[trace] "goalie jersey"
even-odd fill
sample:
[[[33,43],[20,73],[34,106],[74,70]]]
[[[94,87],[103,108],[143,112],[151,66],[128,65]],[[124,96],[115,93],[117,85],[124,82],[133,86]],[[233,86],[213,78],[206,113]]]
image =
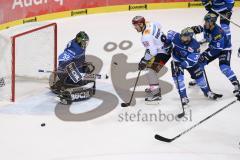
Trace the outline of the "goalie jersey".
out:
[[[86,50],[80,47],[80,45],[76,42],[75,38],[68,43],[68,44],[63,53],[60,54],[58,58],[59,63],[58,66],[59,67],[58,70],[64,70],[66,66],[72,62],[76,62],[75,63],[78,68],[80,68],[81,64],[85,62],[85,52]]]

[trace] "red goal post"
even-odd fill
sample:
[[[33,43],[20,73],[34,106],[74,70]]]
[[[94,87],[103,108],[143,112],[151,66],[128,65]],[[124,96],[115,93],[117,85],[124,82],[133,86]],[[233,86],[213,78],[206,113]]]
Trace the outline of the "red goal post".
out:
[[[57,25],[56,23],[53,23],[29,30],[15,35],[11,37],[12,43],[12,59],[11,66],[12,64],[11,71],[11,101],[14,102],[15,102],[16,98],[16,64],[17,59],[16,58],[17,51],[16,50],[16,40],[20,37],[31,34],[35,32],[37,32],[50,27],[53,27],[54,45],[53,54],[53,63],[52,61],[53,65],[54,63],[53,68],[54,66],[53,71],[56,71],[57,69]],[[27,41],[26,43],[28,43]]]

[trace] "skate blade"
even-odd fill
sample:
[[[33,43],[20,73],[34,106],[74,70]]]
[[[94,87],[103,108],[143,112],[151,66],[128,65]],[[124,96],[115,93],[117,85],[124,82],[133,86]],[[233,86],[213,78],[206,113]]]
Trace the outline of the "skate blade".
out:
[[[145,101],[145,104],[148,105],[159,105],[161,100],[156,100],[158,101]]]

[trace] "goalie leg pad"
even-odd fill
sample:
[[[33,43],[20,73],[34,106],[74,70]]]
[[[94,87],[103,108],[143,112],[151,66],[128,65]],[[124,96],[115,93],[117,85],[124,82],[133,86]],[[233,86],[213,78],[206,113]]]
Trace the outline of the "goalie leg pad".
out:
[[[51,91],[56,94],[59,94],[60,90],[64,90],[64,85],[65,79],[69,76],[65,73],[57,73],[53,72],[53,74],[52,72],[49,78],[49,86]]]
[[[95,95],[96,86],[95,81],[89,81],[84,83],[86,83],[86,84],[82,86],[74,86],[76,87],[71,86],[71,88],[68,88],[60,92],[59,97],[61,101],[61,103],[66,104],[71,104],[73,102],[81,101],[86,100],[90,98],[94,95]],[[68,103],[65,103],[66,102]]]

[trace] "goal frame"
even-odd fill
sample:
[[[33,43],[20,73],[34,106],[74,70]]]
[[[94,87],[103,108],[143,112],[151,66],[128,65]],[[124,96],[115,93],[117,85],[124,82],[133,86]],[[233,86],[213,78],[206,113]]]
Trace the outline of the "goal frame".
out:
[[[17,101],[16,100],[16,92],[15,94],[16,87],[15,89],[16,83],[16,40],[17,38],[25,35],[30,34],[32,33],[46,28],[53,27],[54,31],[54,59],[53,57],[54,61],[53,60],[54,66],[53,71],[56,71],[57,69],[57,24],[55,23],[51,23],[40,27],[29,30],[15,35],[11,37],[12,45],[12,57],[11,66],[12,64],[11,71],[11,96],[10,100],[13,102]]]

